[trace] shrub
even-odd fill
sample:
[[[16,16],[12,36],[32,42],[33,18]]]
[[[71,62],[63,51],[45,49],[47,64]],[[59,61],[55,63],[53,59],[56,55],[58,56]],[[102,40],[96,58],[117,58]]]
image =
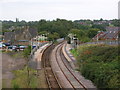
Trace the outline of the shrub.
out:
[[[120,59],[120,57],[119,53],[120,54],[118,50],[118,47],[114,46],[102,45],[88,45],[90,46],[84,45],[86,46],[80,46],[78,50],[75,51],[79,54],[78,55],[77,57],[79,68],[79,70],[82,74],[84,76],[92,81],[93,81],[94,84],[99,88],[120,88],[120,78],[119,74],[120,76],[119,70],[120,72],[120,64],[118,60],[119,57]]]

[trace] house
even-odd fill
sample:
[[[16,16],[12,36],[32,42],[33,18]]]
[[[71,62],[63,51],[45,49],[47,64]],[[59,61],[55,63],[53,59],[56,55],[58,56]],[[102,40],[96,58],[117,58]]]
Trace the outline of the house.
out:
[[[15,40],[15,33],[13,32],[5,32],[4,35],[4,42],[7,43],[13,44],[13,43]]]
[[[10,44],[19,45],[17,44],[24,45],[29,45],[29,40],[30,42],[31,38],[35,37],[37,34],[37,30],[29,27],[30,26],[24,26],[26,27],[22,27],[18,29],[13,31],[14,32],[5,32],[4,37],[4,41],[7,42],[12,43]]]
[[[3,35],[0,35],[0,41],[3,41]]]
[[[105,40],[109,41],[118,40],[118,36],[120,32],[120,27],[116,27],[110,26],[108,27],[106,27],[106,31],[105,32],[101,32],[96,35],[96,36],[91,39],[94,41],[99,40],[103,40],[103,41]]]
[[[120,27],[106,27],[106,30],[107,34],[103,37],[101,37],[105,40],[118,40],[118,36],[120,32]]]
[[[93,24],[97,25],[108,24],[110,24],[108,25],[112,24],[112,21],[102,20],[104,21],[94,21]]]
[[[104,34],[105,36],[105,32],[102,31],[100,32],[94,37],[91,39],[94,41],[100,40],[101,36],[102,38]]]

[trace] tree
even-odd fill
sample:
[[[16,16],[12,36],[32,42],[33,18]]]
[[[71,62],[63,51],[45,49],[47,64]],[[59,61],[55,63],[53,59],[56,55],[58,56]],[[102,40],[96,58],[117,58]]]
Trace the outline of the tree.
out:
[[[27,46],[29,47],[25,49],[23,53],[23,55],[27,60],[27,66],[28,64],[29,58],[31,51],[31,46]],[[30,83],[30,78],[29,74],[30,76],[29,71],[30,73],[28,66],[27,67],[28,79],[27,84],[28,82],[28,87]]]
[[[73,29],[72,29],[71,28],[70,33],[75,34],[77,38],[81,41],[86,41],[84,40],[83,39],[88,36],[86,36],[87,34],[85,30]]]
[[[42,31],[38,33],[40,35],[44,34],[48,34],[48,32],[46,31]]]
[[[120,27],[120,19],[116,20],[118,19],[114,19],[112,22],[113,25],[119,27]]]
[[[99,31],[101,30],[99,29],[93,28],[89,30],[88,30],[87,34],[89,38],[93,38],[98,32]]]
[[[109,26],[104,24],[100,25],[93,24],[92,27],[92,28],[96,28],[102,30],[103,31],[107,30],[106,29],[105,30],[106,26]]]
[[[23,52],[23,56],[27,59],[28,59],[31,52],[31,46],[28,46]]]
[[[56,33],[50,34],[48,36],[48,40],[50,41],[54,41],[59,38],[59,34],[55,32]]]

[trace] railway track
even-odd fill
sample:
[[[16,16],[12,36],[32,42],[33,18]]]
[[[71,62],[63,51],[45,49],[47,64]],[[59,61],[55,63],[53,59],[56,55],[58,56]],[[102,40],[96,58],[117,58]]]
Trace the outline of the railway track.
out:
[[[74,73],[66,61],[66,59],[64,55],[63,56],[62,48],[64,43],[65,45],[65,42],[62,42],[57,45],[56,46],[55,53],[54,57],[55,55],[55,60],[54,60],[58,66],[59,69],[60,67],[60,71],[70,86],[70,88],[71,86],[73,90],[81,89],[83,90],[87,90],[87,89],[74,74]],[[49,89],[64,89],[61,87],[63,87],[60,83],[58,76],[55,74],[54,70],[55,69],[51,67],[51,63],[50,58],[53,48],[55,48],[55,45],[52,44],[46,48],[43,52],[42,59],[42,67],[44,68],[44,72],[46,77],[46,79]],[[64,87],[65,89],[65,84]]]
[[[65,57],[62,52],[62,48],[64,43],[63,43],[59,45],[58,44],[56,51],[55,58],[56,56],[56,61],[61,71],[68,81],[73,88],[74,90],[78,89],[82,88],[80,89],[87,90],[87,88],[81,83],[83,82],[79,82],[81,81],[75,76],[73,72],[69,67],[67,63],[65,63],[66,58]]]
[[[45,74],[47,83],[50,90],[53,89],[57,88],[58,89],[62,88],[61,87],[53,71],[51,67],[51,64],[49,59],[50,59],[51,52],[54,47],[53,43],[52,45],[48,46],[44,51],[42,57],[42,65],[44,69]]]

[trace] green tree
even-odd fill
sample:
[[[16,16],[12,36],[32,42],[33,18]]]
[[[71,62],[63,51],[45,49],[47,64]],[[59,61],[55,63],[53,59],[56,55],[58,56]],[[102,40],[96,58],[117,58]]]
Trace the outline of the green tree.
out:
[[[98,32],[99,30],[100,32],[100,29],[92,28],[89,30],[88,30],[87,34],[89,38],[93,38]]]
[[[56,33],[50,34],[48,36],[48,40],[50,41],[54,41],[59,38],[59,34],[55,32]]]
[[[38,33],[40,35],[44,34],[48,34],[48,32],[46,31],[42,31]]]
[[[29,47],[27,48],[23,51],[23,56],[28,59],[31,52],[31,46],[27,46]]]
[[[88,37],[87,31],[85,30],[73,29],[72,30],[71,28],[70,33],[75,34],[78,39],[82,42],[87,42],[91,39]]]

